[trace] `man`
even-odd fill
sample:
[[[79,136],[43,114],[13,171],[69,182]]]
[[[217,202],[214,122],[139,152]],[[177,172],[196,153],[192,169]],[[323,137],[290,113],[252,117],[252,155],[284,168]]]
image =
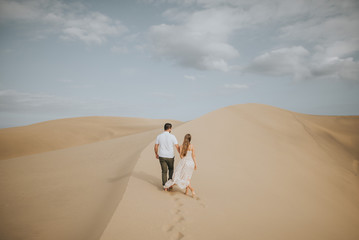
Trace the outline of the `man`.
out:
[[[172,124],[168,123],[167,122],[164,126],[164,132],[161,134],[157,136],[154,148],[154,151],[157,159],[159,159],[162,171],[162,184],[163,186],[167,182],[167,167],[169,171],[169,177],[168,179],[172,179],[173,172],[174,166],[174,145],[179,153],[180,149],[177,140],[175,136],[171,134],[172,126]]]

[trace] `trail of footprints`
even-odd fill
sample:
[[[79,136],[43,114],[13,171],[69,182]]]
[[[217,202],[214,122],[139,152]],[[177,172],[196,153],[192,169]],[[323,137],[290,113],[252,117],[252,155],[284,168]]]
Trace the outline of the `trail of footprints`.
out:
[[[175,208],[171,211],[173,222],[168,225],[164,226],[163,230],[170,236],[169,240],[180,240],[184,238],[186,236],[183,234],[185,218],[184,216],[183,203],[182,203],[180,198],[179,197],[175,197],[174,199],[175,203]]]
[[[184,208],[184,204],[182,202],[181,198],[177,196],[177,197],[174,198],[175,204],[175,208],[170,212],[172,216],[173,221],[168,225],[164,225],[163,230],[169,235],[169,239],[172,240],[180,240],[184,238],[185,237],[184,233],[185,227],[185,221],[186,221]],[[199,204],[203,207],[205,208],[206,206],[197,196],[196,200],[199,200]]]

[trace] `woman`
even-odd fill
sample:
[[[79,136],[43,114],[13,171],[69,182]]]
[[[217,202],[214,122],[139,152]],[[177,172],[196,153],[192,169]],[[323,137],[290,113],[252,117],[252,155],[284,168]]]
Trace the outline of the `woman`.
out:
[[[180,147],[180,158],[181,158],[174,171],[173,178],[167,181],[164,186],[165,191],[166,191],[175,184],[182,189],[186,188],[185,194],[187,195],[190,189],[192,193],[192,197],[195,197],[196,195],[193,188],[191,187],[190,182],[192,176],[193,170],[197,169],[196,159],[193,145],[191,143],[191,135],[186,133],[183,143]]]

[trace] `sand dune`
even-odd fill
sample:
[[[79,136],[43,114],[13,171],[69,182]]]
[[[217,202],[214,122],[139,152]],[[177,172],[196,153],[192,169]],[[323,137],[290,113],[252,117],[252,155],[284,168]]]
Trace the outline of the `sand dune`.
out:
[[[0,161],[0,239],[48,239],[57,240],[99,239],[115,209],[121,199],[132,171],[143,148],[147,146],[154,136],[162,131],[163,123],[168,120],[155,120],[151,121],[139,119],[132,124],[128,123],[121,127],[132,126],[123,133],[135,132],[139,129],[131,129],[138,124],[143,129],[156,127],[156,129],[113,139],[101,141],[89,144],[15,158],[7,159]],[[90,128],[78,134],[90,136],[95,132],[99,131],[99,127],[94,129],[92,124]],[[53,136],[52,141],[57,142],[58,138]],[[78,119],[74,120],[80,125]],[[70,135],[67,131],[65,136]],[[84,119],[86,124],[88,119]],[[156,125],[156,121],[161,123]]]
[[[71,148],[0,161],[1,212],[0,233],[6,239],[164,239],[304,239],[359,239],[359,178],[358,173],[359,117],[317,116],[300,114],[264,105],[246,104],[223,108],[181,125],[175,125],[173,132],[180,142],[186,133],[192,133],[198,160],[198,169],[193,176],[192,183],[200,198],[196,200],[184,195],[177,187],[172,193],[166,193],[161,190],[160,167],[153,153],[154,140],[161,127],[154,130]]]
[[[356,169],[345,163],[358,161],[357,148],[359,144],[359,117],[324,117],[299,114],[268,106],[255,104],[226,107],[175,128],[173,132],[180,139],[188,132],[193,135],[193,142],[196,147],[199,166],[192,179],[192,184],[196,189],[200,199],[196,201],[182,194],[180,190],[167,194],[160,191],[160,169],[157,162],[152,156],[152,143],[143,151],[130,179],[124,196],[100,240],[125,239],[273,239],[359,239],[359,180]],[[328,151],[327,147],[336,147]]]
[[[117,117],[81,117],[77,118],[71,118],[48,121],[21,127],[0,129],[0,160],[10,158],[60,149],[116,138],[157,128],[164,120]],[[179,123],[179,121],[171,121],[175,123]]]

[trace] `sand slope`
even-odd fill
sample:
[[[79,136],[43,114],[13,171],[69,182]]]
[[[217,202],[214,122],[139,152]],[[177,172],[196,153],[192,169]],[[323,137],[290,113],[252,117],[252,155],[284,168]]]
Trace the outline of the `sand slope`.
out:
[[[100,240],[125,239],[264,239],[301,239],[359,239],[359,179],[358,175],[359,117],[330,117],[303,115],[268,106],[255,104],[247,104],[224,108],[182,125],[174,129],[173,133],[180,139],[188,132],[193,135],[193,142],[196,147],[199,165],[191,181],[201,199],[195,200],[182,194],[180,190],[167,194],[160,190],[160,168],[158,163],[153,157],[152,143],[143,151],[130,179],[124,196]]]
[[[359,116],[340,117],[304,115],[264,105],[246,104],[223,108],[181,125],[175,125],[173,132],[180,142],[186,133],[192,133],[198,160],[198,169],[193,176],[192,183],[200,198],[196,200],[184,195],[179,188],[169,194],[161,190],[161,172],[158,160],[154,158],[153,147],[155,136],[161,132],[163,122],[154,130],[70,148],[0,161],[0,233],[1,239],[99,239],[103,240],[134,239],[246,239],[251,240],[324,239],[359,239],[359,179],[358,172]]]
[[[167,120],[144,120],[138,119],[133,122],[128,122],[116,129],[123,129],[123,135],[139,130],[133,129],[137,124],[141,130],[155,127],[156,129],[84,145],[15,158],[7,159],[0,161],[0,239],[21,239],[32,240],[44,239],[60,240],[99,239],[121,198],[127,185],[128,179],[143,148],[147,146],[154,136],[162,131],[163,125]],[[77,133],[82,136],[91,136],[100,131],[100,124],[90,124],[89,128],[78,129]],[[57,141],[60,136],[49,136],[50,145]],[[60,134],[67,136],[71,134],[70,130]],[[81,119],[75,119],[76,123],[80,125]],[[85,126],[88,119],[83,119]],[[106,123],[106,118],[100,120]],[[68,126],[68,119],[64,125]],[[64,124],[59,120],[59,125]],[[17,149],[22,149],[20,145]],[[90,137],[89,141],[94,140]]]
[[[86,144],[94,142],[116,138],[142,132],[148,130],[157,128],[166,120],[145,119],[121,117],[81,117],[77,118],[71,118],[48,121],[21,127],[17,127],[0,129],[0,160],[10,158],[60,149]],[[171,120],[171,122],[178,123],[180,122]]]

